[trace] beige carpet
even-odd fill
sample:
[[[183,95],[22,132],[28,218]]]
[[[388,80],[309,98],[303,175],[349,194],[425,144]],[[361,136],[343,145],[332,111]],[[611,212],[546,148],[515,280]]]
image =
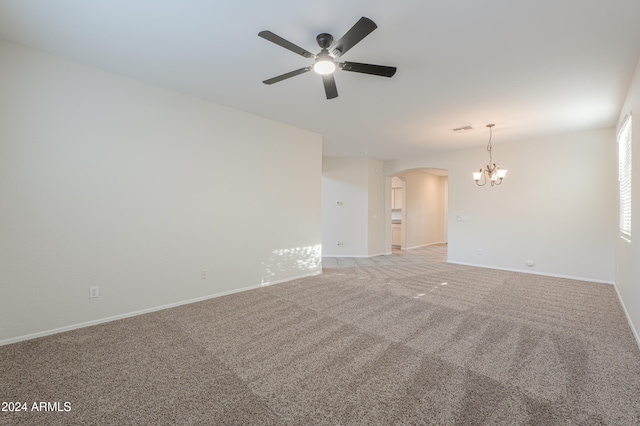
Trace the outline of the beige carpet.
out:
[[[612,286],[446,264],[441,261],[426,262],[415,260],[329,268],[321,275],[57,335],[0,347],[0,400],[28,402],[28,412],[0,413],[0,424],[77,425],[107,424],[120,425],[199,424],[224,425],[353,425],[413,424],[418,425],[640,425],[640,354]],[[70,402],[70,411],[50,412],[30,411],[33,402]]]

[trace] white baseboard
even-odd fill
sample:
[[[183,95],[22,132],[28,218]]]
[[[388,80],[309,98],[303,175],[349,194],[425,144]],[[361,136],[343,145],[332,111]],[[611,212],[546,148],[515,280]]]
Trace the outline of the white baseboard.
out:
[[[158,311],[207,300],[232,294],[260,288],[263,287],[291,281],[302,278],[321,274],[321,270],[311,273],[276,281],[267,282],[260,284],[208,295],[155,307],[148,308],[123,314],[116,315],[99,319],[57,328],[3,340],[0,340],[0,346],[11,344],[46,336],[105,323]]]
[[[384,255],[391,255],[392,253],[393,252],[386,253],[381,253],[383,252],[369,255],[327,255],[322,257],[331,258],[369,258]]]
[[[600,280],[586,277],[582,277],[566,275],[546,273],[535,271],[520,269],[510,268],[506,268],[476,264],[461,262],[452,261],[448,260],[447,263],[483,268],[488,269],[493,269],[521,273],[536,275],[546,276],[558,278],[562,278],[582,281],[598,283],[614,285],[614,281]]]
[[[490,269],[495,269],[523,273],[569,279],[591,282],[613,285],[618,299],[622,307],[631,330],[639,349],[640,349],[640,335],[634,325],[626,307],[615,283],[611,281],[599,280],[588,278],[544,273],[506,268],[490,267],[484,265],[480,265],[453,261],[448,261],[447,263]]]
[[[367,257],[371,258],[369,257],[374,257],[378,256],[385,255],[385,253],[381,252],[380,253],[372,254]]]
[[[639,349],[640,349],[640,336],[634,325],[627,309],[620,294],[616,285],[614,283],[614,288],[616,292],[616,294],[625,314],[626,318],[634,336]]]
[[[321,257],[332,258],[367,258],[371,256],[366,255],[324,255]]]
[[[253,289],[256,288],[273,285],[291,281],[303,278],[322,274],[321,267],[319,270],[300,275],[296,276],[292,278],[288,278],[274,281],[270,281],[264,282],[260,285],[248,287],[241,289],[232,291],[230,294]],[[226,294],[220,294],[221,296]],[[215,297],[220,297],[216,295]]]
[[[423,244],[421,245],[414,246],[403,248],[401,249],[405,250],[411,250],[420,248],[428,246],[430,244]]]
[[[448,244],[444,242],[431,242],[433,243],[428,243],[420,245],[409,247],[402,250],[411,250],[434,245]]]

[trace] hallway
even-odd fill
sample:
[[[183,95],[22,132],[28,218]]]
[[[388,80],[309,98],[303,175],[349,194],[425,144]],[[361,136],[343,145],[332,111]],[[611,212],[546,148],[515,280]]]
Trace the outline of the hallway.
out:
[[[436,244],[410,250],[393,249],[392,255],[384,255],[367,258],[347,257],[343,258],[335,257],[322,257],[322,263],[323,268],[333,268],[346,267],[367,266],[396,265],[422,263],[446,263],[447,259],[447,244]]]

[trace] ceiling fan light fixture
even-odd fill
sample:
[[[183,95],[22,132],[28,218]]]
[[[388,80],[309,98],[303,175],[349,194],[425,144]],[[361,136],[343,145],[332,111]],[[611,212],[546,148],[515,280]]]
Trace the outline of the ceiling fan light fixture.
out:
[[[321,75],[327,75],[332,73],[336,70],[336,65],[332,58],[326,49],[323,49],[317,56],[316,61],[313,66],[315,72]]]
[[[314,71],[319,74],[322,75],[326,75],[330,74],[334,72],[336,68],[336,66],[334,62],[330,60],[317,60],[313,66]]]

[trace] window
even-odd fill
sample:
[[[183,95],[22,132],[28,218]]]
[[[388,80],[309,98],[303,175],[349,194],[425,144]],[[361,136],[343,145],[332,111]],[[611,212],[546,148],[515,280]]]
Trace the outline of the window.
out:
[[[619,225],[621,237],[630,241],[631,233],[631,194],[632,172],[632,119],[631,115],[627,115],[619,131],[617,140],[618,144],[619,174],[619,200],[620,204],[619,209]]]

